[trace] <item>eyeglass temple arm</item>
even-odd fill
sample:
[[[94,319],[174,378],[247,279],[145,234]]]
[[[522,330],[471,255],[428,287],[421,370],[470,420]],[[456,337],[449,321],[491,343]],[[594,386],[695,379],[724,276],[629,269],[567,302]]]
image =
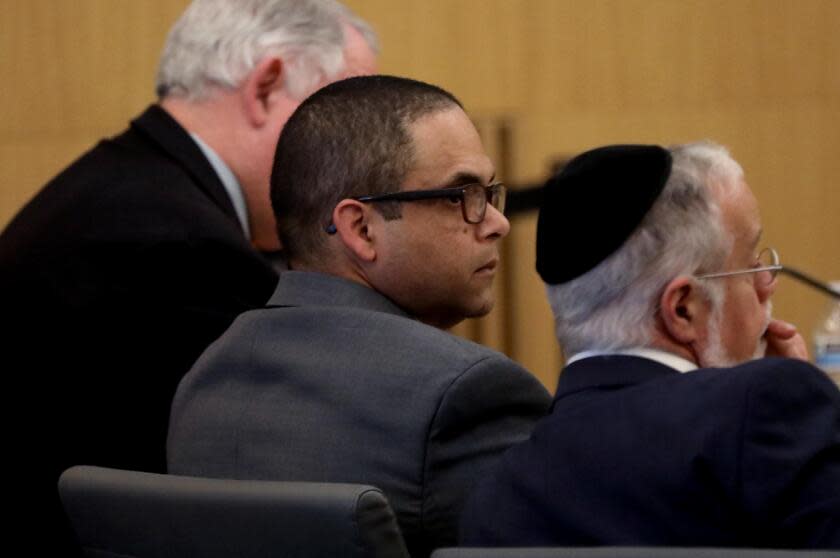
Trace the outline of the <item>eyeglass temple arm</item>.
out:
[[[798,270],[787,265],[781,266],[780,272],[785,274],[810,286],[836,299],[840,299],[840,293],[832,288],[827,284],[820,281]]]

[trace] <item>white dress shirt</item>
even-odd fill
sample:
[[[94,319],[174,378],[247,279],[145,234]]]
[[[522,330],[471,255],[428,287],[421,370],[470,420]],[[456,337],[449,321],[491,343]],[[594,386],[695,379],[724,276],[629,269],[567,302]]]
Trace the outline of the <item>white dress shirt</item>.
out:
[[[251,238],[249,224],[247,207],[241,187],[236,177],[228,166],[218,154],[195,134],[190,132],[191,136],[203,153],[219,177],[221,182],[229,196],[245,235],[249,241]]]
[[[696,364],[672,353],[653,348],[645,347],[629,348],[611,351],[601,351],[595,350],[576,353],[567,360],[566,365],[582,359],[598,356],[620,355],[633,356],[644,358],[658,362],[675,370],[681,373],[689,372],[698,368]]]

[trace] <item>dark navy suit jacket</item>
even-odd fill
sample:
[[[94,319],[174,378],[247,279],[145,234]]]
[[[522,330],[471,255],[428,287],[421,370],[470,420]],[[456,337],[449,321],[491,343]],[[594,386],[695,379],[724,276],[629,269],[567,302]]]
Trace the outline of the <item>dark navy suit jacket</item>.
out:
[[[70,465],[89,464],[163,472],[169,407],[178,381],[205,347],[223,332],[240,312],[263,305],[276,285],[277,274],[244,236],[232,205],[216,173],[187,132],[161,108],[152,105],[121,135],[101,142],[57,176],[24,207],[0,236],[0,303],[7,412],[14,418],[6,442],[10,467],[17,469],[15,518],[37,527],[39,544],[64,540],[54,530],[63,528],[56,486],[59,473]]]
[[[462,543],[477,546],[562,545],[631,545],[793,547],[840,548],[840,392],[822,372],[804,362],[773,358],[757,360],[729,369],[702,369],[682,374],[651,360],[629,356],[592,357],[570,364],[562,374],[551,414],[540,422],[530,440],[507,451],[499,467],[477,487],[462,517]]]

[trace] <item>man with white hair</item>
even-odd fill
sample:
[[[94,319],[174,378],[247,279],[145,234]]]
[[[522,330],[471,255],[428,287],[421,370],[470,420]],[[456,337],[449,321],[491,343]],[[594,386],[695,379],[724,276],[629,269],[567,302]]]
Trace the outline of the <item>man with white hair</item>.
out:
[[[60,514],[55,483],[63,468],[82,463],[163,472],[169,406],[178,382],[204,348],[223,332],[240,312],[265,304],[278,280],[274,255],[280,248],[268,192],[272,160],[279,133],[291,113],[312,91],[339,78],[374,72],[376,40],[370,27],[335,0],[193,0],[169,33],[156,79],[159,100],[134,120],[126,132],[100,143],[58,175],[14,219],[0,237],[0,302],[7,327],[5,357],[14,373],[10,390],[28,405],[36,401],[49,418],[27,420],[18,428],[20,453],[27,456],[27,475],[33,477],[26,501],[41,514]]]
[[[501,464],[475,491],[463,517],[462,542],[468,545],[634,545],[840,548],[840,393],[826,375],[806,362],[805,343],[792,325],[770,318],[770,300],[780,268],[777,252],[761,246],[761,226],[757,204],[738,165],[722,147],[708,142],[664,149],[657,146],[607,146],[580,155],[546,185],[537,231],[537,266],[556,318],[557,336],[568,356],[550,415],[539,423],[530,440],[508,451]]]

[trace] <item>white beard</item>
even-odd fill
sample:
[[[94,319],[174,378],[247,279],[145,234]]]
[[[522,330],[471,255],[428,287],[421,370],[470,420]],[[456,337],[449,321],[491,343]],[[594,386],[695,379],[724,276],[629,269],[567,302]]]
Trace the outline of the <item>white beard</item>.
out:
[[[715,305],[708,328],[708,346],[700,353],[701,365],[705,367],[731,367],[740,363],[737,359],[733,358],[723,344],[721,337],[722,305]],[[767,343],[764,334],[772,318],[772,302],[768,301],[766,307],[765,322],[762,329],[762,334],[757,341],[755,349],[749,360],[763,358],[766,353]]]

